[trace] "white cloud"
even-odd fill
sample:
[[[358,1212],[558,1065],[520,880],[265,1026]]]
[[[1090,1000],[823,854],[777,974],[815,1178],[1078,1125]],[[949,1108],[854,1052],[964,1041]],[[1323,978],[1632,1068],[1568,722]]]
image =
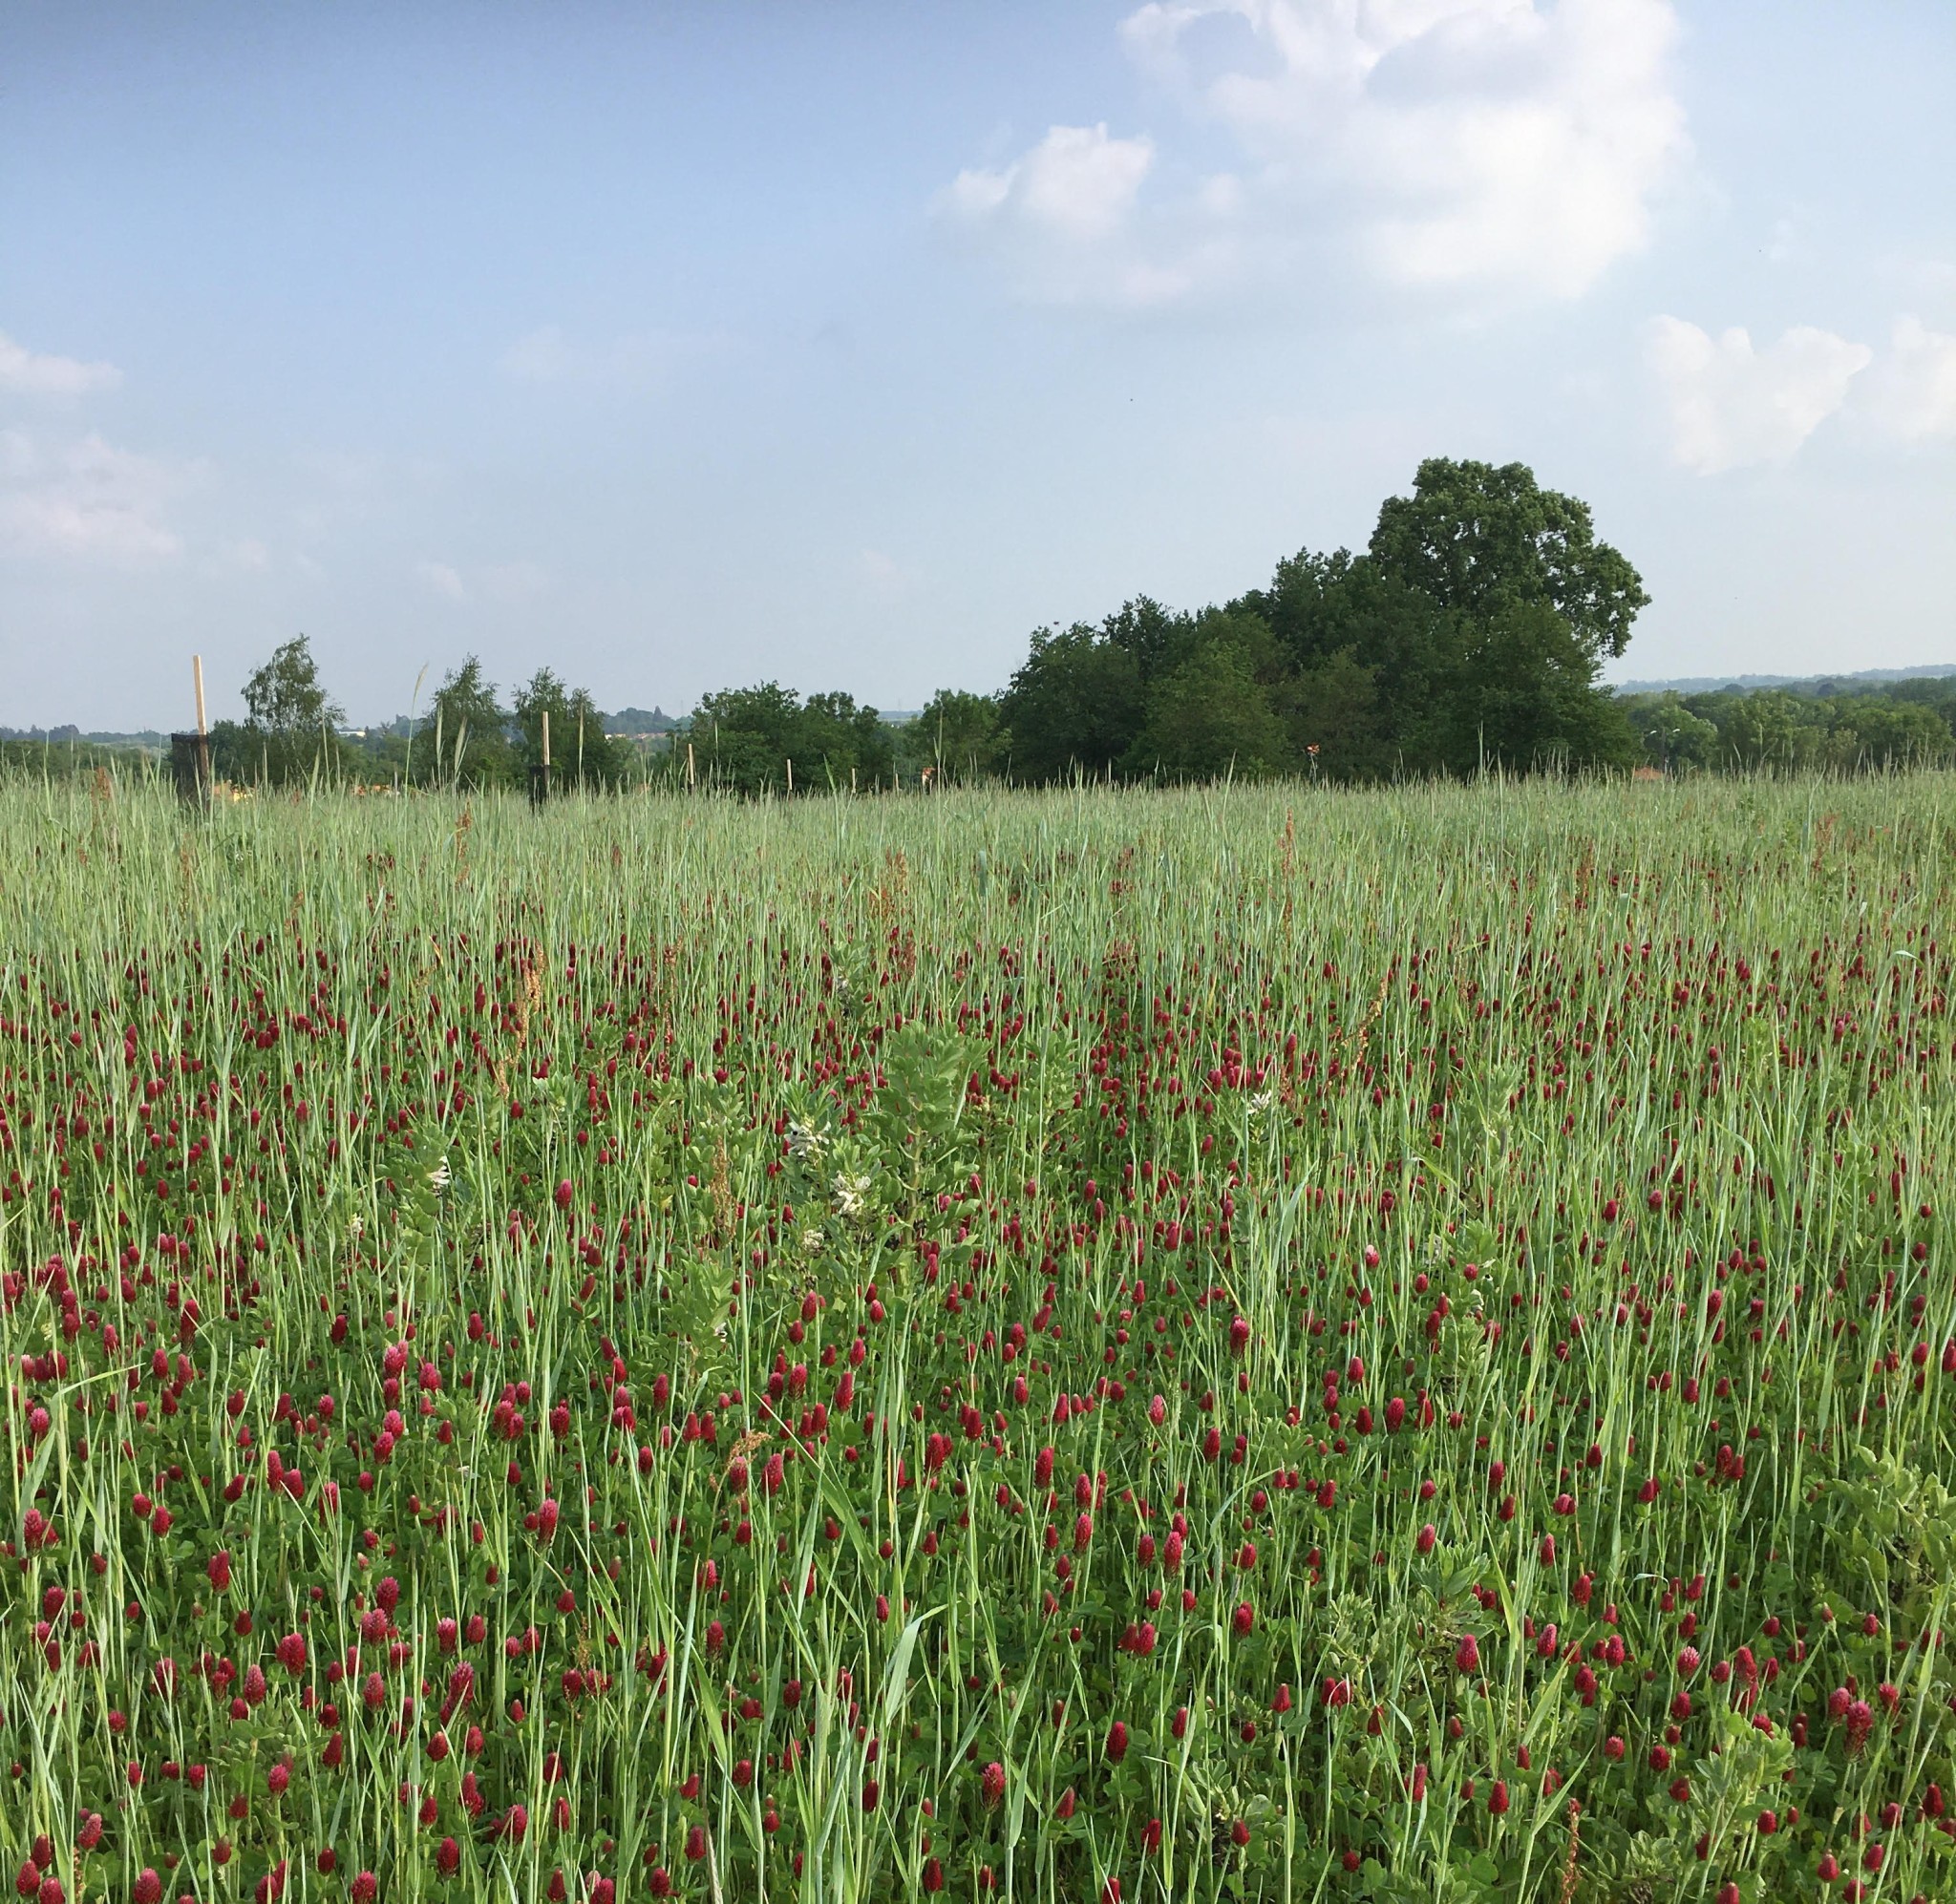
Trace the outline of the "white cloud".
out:
[[[62,446],[48,446],[23,430],[0,431],[0,555],[135,564],[170,559],[181,552],[180,538],[159,519],[162,506],[196,472],[111,446],[95,433]]]
[[[1894,325],[1889,351],[1874,369],[1857,392],[1861,410],[1882,433],[1908,444],[1956,436],[1956,334],[1931,330],[1913,315],[1903,315]]]
[[[570,339],[557,324],[545,324],[514,342],[500,356],[497,367],[507,376],[523,384],[593,386],[642,392],[663,389],[682,365],[718,348],[719,339],[663,331],[630,333],[599,343]]]
[[[1104,122],[1091,127],[1052,126],[1037,145],[1002,168],[966,170],[938,197],[938,214],[990,244],[1021,290],[1039,300],[1152,306],[1176,301],[1217,271],[1226,225],[1236,212],[1230,180],[1210,180],[1185,202],[1163,208],[1143,208],[1139,193],[1156,161],[1151,138],[1112,137]]]
[[[459,572],[452,565],[423,559],[415,565],[415,575],[432,592],[447,600],[461,602],[467,600],[467,591]]]
[[[1171,5],[1158,0],[1129,16],[1120,32],[1129,52],[1195,124],[1221,129],[1238,151],[1236,166],[1158,200],[1142,195],[1157,155],[1149,138],[1110,138],[1105,128],[1056,127],[1013,165],[961,174],[942,201],[963,222],[1074,253],[1073,271],[1019,271],[1035,293],[1093,283],[1116,302],[1230,288],[1270,274],[1321,290],[1329,277],[1471,300],[1520,296],[1575,297],[1648,238],[1653,199],[1688,151],[1683,113],[1668,73],[1678,26],[1670,0],[1240,0]],[[1077,254],[1098,252],[1092,275]]]
[[[1105,122],[1090,127],[1055,126],[1024,157],[1001,170],[962,171],[949,190],[952,205],[969,215],[1006,214],[1065,240],[1091,241],[1108,237],[1127,220],[1155,156],[1149,138],[1111,138]]]
[[[1758,350],[1744,328],[1731,328],[1714,338],[1698,326],[1664,315],[1649,326],[1647,355],[1666,408],[1672,455],[1682,465],[1703,475],[1790,458],[1819,424],[1843,407],[1853,381],[1874,358],[1870,349],[1822,329],[1803,326],[1789,329],[1775,344]]]
[[[86,362],[68,357],[32,351],[0,331],[0,391],[24,394],[67,397],[116,387],[121,381],[121,370],[107,362]]]

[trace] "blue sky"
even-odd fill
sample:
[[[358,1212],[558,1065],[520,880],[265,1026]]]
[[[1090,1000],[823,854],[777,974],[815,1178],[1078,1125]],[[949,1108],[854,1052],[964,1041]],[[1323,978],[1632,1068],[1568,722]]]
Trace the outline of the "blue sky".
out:
[[[905,709],[941,686],[1001,686],[1038,624],[1095,618],[1140,591],[1187,606],[1252,586],[1297,548],[1357,545],[1424,455],[1516,458],[1587,500],[1655,598],[1618,673],[1632,677],[1956,662],[1956,16],[1947,0],[1262,0],[1203,4],[650,5],[104,5],[11,0],[0,39],[0,722],[149,727],[186,720],[189,654],[202,649],[217,714],[275,643],[303,630],[355,720],[386,716],[471,650],[505,684],[546,662],[607,705],[687,707],[705,689],[769,677]]]

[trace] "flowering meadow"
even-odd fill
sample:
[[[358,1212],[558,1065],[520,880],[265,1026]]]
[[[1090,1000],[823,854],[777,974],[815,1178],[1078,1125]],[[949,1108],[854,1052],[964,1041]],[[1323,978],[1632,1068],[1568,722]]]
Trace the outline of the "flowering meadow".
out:
[[[0,1851],[24,1899],[886,1899],[1905,1900],[1953,1897],[1956,1283],[1944,1216],[1956,1101],[1948,991],[1956,778],[1860,782],[949,794],[752,804],[656,795],[563,802],[263,800],[197,816],[114,783],[0,791],[0,1344],[8,1365],[0,1589]]]

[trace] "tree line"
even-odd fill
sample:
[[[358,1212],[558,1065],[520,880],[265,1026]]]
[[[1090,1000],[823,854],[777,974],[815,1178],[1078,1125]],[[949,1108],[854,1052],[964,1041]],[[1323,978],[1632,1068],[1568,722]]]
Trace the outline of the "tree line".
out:
[[[1035,630],[1026,660],[998,694],[942,690],[896,736],[891,765],[952,781],[998,778],[1041,785],[1079,777],[1140,783],[1299,774],[1338,781],[1369,781],[1503,768],[1632,766],[1641,758],[1638,738],[1598,676],[1604,660],[1622,654],[1647,595],[1631,563],[1596,536],[1586,504],[1541,488],[1526,467],[1431,459],[1420,467],[1411,497],[1388,499],[1365,552],[1302,553],[1279,563],[1268,584],[1194,612],[1137,596],[1099,622]],[[785,762],[798,747],[805,785],[870,753],[852,730],[833,747],[818,709],[773,686],[709,697],[692,720],[731,784],[786,786]]]
[[[1734,771],[1767,767],[1844,772],[1948,760],[1956,751],[1956,682],[1920,680],[1802,695],[1783,692],[1621,696],[1600,680],[1604,662],[1623,656],[1648,594],[1629,560],[1597,536],[1587,504],[1541,486],[1528,467],[1435,458],[1420,464],[1410,496],[1387,498],[1364,551],[1302,552],[1279,562],[1268,583],[1197,611],[1177,611],[1138,596],[1100,621],[1035,630],[1025,661],[999,693],[942,690],[894,737],[894,764],[953,780],[1180,782],[1293,775],[1354,784],[1499,770]],[[772,686],[711,697],[701,708],[735,785],[785,785],[784,760],[823,755],[826,742],[797,726],[795,697]]]
[[[1410,495],[1386,499],[1364,550],[1303,551],[1279,562],[1267,582],[1199,610],[1176,610],[1139,595],[1097,622],[1038,628],[1011,680],[995,694],[943,689],[915,717],[894,722],[841,691],[802,696],[774,681],[709,693],[670,733],[636,741],[609,733],[591,694],[542,667],[504,701],[473,655],[446,673],[425,709],[384,730],[350,736],[304,636],[284,644],[244,686],[245,718],[212,730],[215,771],[233,782],[282,785],[327,776],[471,788],[528,784],[548,724],[552,783],[598,789],[657,780],[764,794],[998,779],[1036,786],[1080,778],[1139,784],[1293,775],[1350,784],[1485,772],[1861,768],[1944,759],[1956,751],[1956,682],[1909,680],[1861,691],[1618,695],[1600,680],[1603,664],[1624,654],[1648,594],[1629,560],[1597,536],[1587,504],[1541,486],[1527,466],[1434,458],[1420,464]]]
[[[210,734],[213,772],[233,784],[284,786],[322,777],[478,788],[527,784],[532,764],[543,762],[546,730],[552,785],[599,789],[618,786],[634,777],[631,747],[606,730],[605,718],[587,689],[570,688],[553,669],[542,667],[514,689],[507,707],[473,654],[447,673],[432,696],[426,711],[356,736],[348,732],[343,709],[327,691],[307,636],[281,645],[244,685],[245,720],[217,722]]]
[[[1939,677],[1875,683],[1833,683],[1830,691],[1791,688],[1749,691],[1736,688],[1695,693],[1655,693],[1621,697],[1621,705],[1649,765],[1671,772],[1775,769],[1849,772],[1895,766],[1945,763],[1956,755],[1956,678]]]
[[[1199,610],[1174,610],[1139,596],[1097,623],[1038,628],[1010,684],[993,695],[946,688],[899,726],[841,691],[802,696],[774,681],[708,694],[655,755],[617,744],[590,697],[542,669],[503,707],[474,657],[450,672],[409,731],[367,739],[367,757],[402,779],[475,786],[522,780],[541,754],[541,712],[550,711],[554,776],[595,786],[660,776],[756,793],[997,778],[1039,785],[1081,776],[1147,783],[1296,774],[1356,782],[1503,768],[1630,766],[1642,756],[1637,736],[1598,676],[1603,662],[1623,652],[1647,594],[1629,561],[1597,537],[1585,503],[1541,487],[1526,467],[1433,459],[1421,465],[1410,496],[1388,499],[1364,552],[1301,553],[1279,563],[1268,583]],[[245,687],[247,717],[214,733],[217,772],[230,779],[289,781],[351,754],[304,638],[285,645]]]

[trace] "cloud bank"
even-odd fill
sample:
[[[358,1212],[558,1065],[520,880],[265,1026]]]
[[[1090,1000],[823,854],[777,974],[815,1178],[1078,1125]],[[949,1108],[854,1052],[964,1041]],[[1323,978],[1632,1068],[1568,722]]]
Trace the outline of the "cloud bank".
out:
[[[32,351],[5,333],[0,331],[0,391],[37,396],[71,397],[116,387],[121,380],[121,371],[107,362],[86,362],[64,356]]]
[[[1817,327],[1795,327],[1767,348],[1756,348],[1747,328],[1730,328],[1715,337],[1696,325],[1669,315],[1653,319],[1647,336],[1647,358],[1664,412],[1672,459],[1704,476],[1790,460],[1821,424],[1838,414],[1852,420],[1872,441],[1915,446],[1956,437],[1956,336],[1932,330],[1911,314],[1897,319],[1886,353]]]
[[[1711,476],[1735,467],[1783,461],[1792,456],[1819,424],[1842,407],[1851,382],[1872,361],[1873,351],[1828,331],[1809,327],[1791,328],[1764,351],[1756,349],[1745,328],[1730,328],[1714,338],[1697,325],[1662,315],[1651,323],[1647,352],[1667,409],[1671,455],[1681,466]]]
[[[1653,200],[1688,153],[1684,111],[1669,83],[1677,19],[1667,0],[1234,0],[1187,5],[1156,0],[1126,18],[1120,32],[1129,56],[1157,82],[1192,143],[1220,134],[1231,164],[1150,190],[1170,172],[1174,142],[1091,126],[1056,125],[1015,161],[961,173],[940,199],[940,215],[994,246],[1016,287],[1027,296],[1131,305],[1169,302],[1277,278],[1294,286],[1346,281],[1457,302],[1575,298],[1649,238]]]
[[[130,565],[168,560],[181,553],[181,539],[160,520],[163,504],[185,485],[188,474],[181,468],[113,446],[95,434],[64,446],[49,446],[25,430],[0,430],[0,556],[87,561]]]
[[[1956,437],[1956,334],[1933,331],[1913,315],[1903,315],[1895,322],[1888,353],[1869,376],[1865,392],[1869,415],[1882,431],[1903,443],[1915,444]]]

